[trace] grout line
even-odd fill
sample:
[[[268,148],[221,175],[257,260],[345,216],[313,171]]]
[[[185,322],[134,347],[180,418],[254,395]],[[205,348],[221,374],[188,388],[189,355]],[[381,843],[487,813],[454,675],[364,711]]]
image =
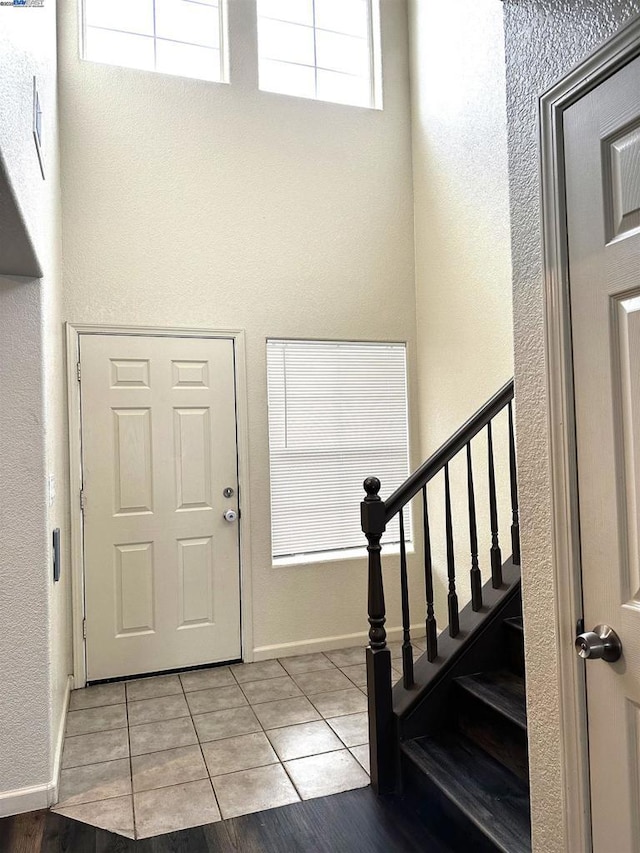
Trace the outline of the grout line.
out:
[[[324,755],[332,754],[345,751],[345,747],[342,745],[339,747],[308,755],[297,756],[297,757],[284,760],[284,759],[281,760],[283,764],[303,760],[310,758],[318,758]]]
[[[283,763],[279,756],[277,761],[273,761],[266,764],[262,764],[238,770],[229,771],[224,773],[219,773],[209,777],[212,779],[219,779],[224,777],[231,776],[250,771],[263,769],[269,767],[274,767]]]
[[[296,785],[294,780],[288,770],[284,762],[278,757],[281,765],[287,777],[291,783],[301,802],[304,802],[301,792]]]
[[[249,706],[251,706],[251,703],[242,685],[243,684],[238,683],[238,686],[242,694],[247,702],[248,702]]]
[[[121,794],[114,794],[116,795],[111,795],[97,799],[86,800],[81,802],[65,803],[58,802],[49,808],[54,811],[58,809],[71,809],[80,806],[91,805],[104,802],[115,799],[120,799],[124,796]],[[84,765],[88,767],[92,765]],[[95,826],[95,824],[91,824],[89,825]],[[133,812],[133,805],[132,810]]]
[[[180,677],[180,683],[189,713],[189,718],[193,727],[196,737],[196,739],[207,777],[218,812],[221,822],[223,819],[222,810],[216,794],[212,779],[204,753],[203,746],[196,728],[194,717],[187,699],[187,695]]]
[[[178,693],[174,692],[172,693],[164,694],[156,696],[147,697],[142,699],[128,699],[126,704],[134,704],[140,702],[147,702],[154,701],[162,699],[166,699],[175,696],[184,695],[184,693]]]
[[[178,787],[184,785],[193,784],[191,783],[206,781],[210,779],[210,777],[207,770],[205,775],[200,778],[187,780],[182,782],[172,782],[169,784],[164,783],[135,792],[138,794],[143,794],[152,791],[165,790],[168,788]]]
[[[186,697],[195,693],[214,690],[231,690],[242,686],[236,682],[233,684],[224,684],[215,686],[211,686],[199,687],[195,689],[187,691],[183,688],[185,696]]]
[[[127,728],[127,726],[116,726],[116,729],[98,729],[92,732],[79,732],[74,735],[68,735],[65,730],[64,739],[67,740],[74,737],[84,737],[87,735],[99,735],[105,732],[121,732],[122,730]]]
[[[65,733],[64,740],[68,740],[80,737],[83,737],[91,735],[97,735],[102,734],[108,732],[117,731],[121,731],[129,727],[125,725],[114,728],[108,728],[90,731],[69,735]]]
[[[127,721],[127,739],[129,756],[129,768],[131,788],[131,803],[134,839],[137,839],[136,816],[135,802],[134,797],[133,774],[132,763],[131,746],[129,720],[129,713],[126,686],[125,689],[125,713]]]
[[[66,772],[72,770],[77,770],[82,768],[91,767],[98,765],[113,763],[113,762],[126,760],[129,756],[118,758],[111,758],[101,761],[93,761],[87,764],[73,765],[69,767],[61,768],[61,772]]]

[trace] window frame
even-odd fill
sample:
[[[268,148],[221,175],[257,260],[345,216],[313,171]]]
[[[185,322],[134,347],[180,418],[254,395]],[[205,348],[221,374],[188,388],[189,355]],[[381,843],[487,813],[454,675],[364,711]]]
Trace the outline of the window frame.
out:
[[[154,31],[153,35],[149,35],[111,28],[95,27],[87,23],[86,0],[78,0],[80,25],[79,30],[79,54],[82,61],[119,68],[125,68],[133,71],[159,74],[184,80],[191,80],[213,84],[230,84],[229,16],[228,5],[229,0],[218,0],[219,44],[220,61],[219,66],[220,79],[214,80],[201,77],[178,74],[155,68],[149,69],[141,69],[133,66],[121,64],[117,62],[105,62],[87,57],[87,32],[89,28],[100,29],[125,35],[134,35],[141,36],[154,40],[154,67],[156,63],[156,45],[158,38],[155,32],[156,11],[155,13],[156,0],[150,0],[153,4]],[[208,46],[182,41],[177,39],[159,38],[161,40],[193,47],[207,48]]]
[[[258,90],[265,94],[299,98],[303,100],[313,101],[351,108],[377,110],[381,111],[383,107],[382,62],[380,0],[365,0],[367,7],[367,37],[369,60],[369,103],[365,105],[338,101],[333,101],[318,97],[318,83],[317,74],[318,70],[334,73],[346,73],[318,66],[316,58],[314,65],[278,59],[262,55],[260,48],[260,18],[307,27],[313,31],[315,48],[317,31],[333,33],[337,35],[349,36],[350,34],[317,27],[315,23],[315,2],[313,2],[314,14],[314,25],[302,24],[284,19],[270,18],[259,14],[259,0],[256,0],[256,26],[257,44]],[[260,84],[260,64],[262,59],[314,70],[315,78],[315,96],[297,95],[262,88]]]

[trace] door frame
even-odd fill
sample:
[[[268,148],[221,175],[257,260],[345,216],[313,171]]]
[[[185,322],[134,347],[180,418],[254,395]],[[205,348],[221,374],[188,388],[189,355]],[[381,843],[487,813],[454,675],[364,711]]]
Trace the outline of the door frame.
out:
[[[241,651],[243,662],[253,661],[253,632],[250,528],[250,496],[248,411],[245,332],[241,330],[218,330],[172,327],[160,327],[78,324],[66,322],[67,395],[69,434],[69,462],[71,542],[70,553],[72,590],[73,674],[73,688],[77,689],[86,686],[86,641],[83,635],[83,621],[85,617],[85,600],[83,530],[80,503],[80,492],[82,484],[82,463],[80,385],[77,366],[80,361],[80,335],[109,335],[225,339],[232,340],[234,348],[238,470],[238,503],[241,521],[239,529]]]
[[[547,364],[548,426],[550,445],[554,587],[556,606],[554,616],[556,634],[561,640],[558,651],[561,760],[565,789],[564,819],[567,850],[592,850],[586,695],[584,668],[575,653],[573,645],[577,622],[583,615],[579,528],[572,343],[570,312],[566,187],[564,163],[564,112],[621,68],[640,55],[640,16],[636,16],[539,99],[540,159],[543,251],[545,351]]]

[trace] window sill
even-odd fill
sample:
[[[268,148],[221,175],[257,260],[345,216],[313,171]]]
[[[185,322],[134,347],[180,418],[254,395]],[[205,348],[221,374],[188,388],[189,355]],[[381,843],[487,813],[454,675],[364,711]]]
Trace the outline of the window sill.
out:
[[[276,568],[317,564],[332,562],[342,562],[366,559],[368,555],[366,547],[361,548],[345,549],[312,554],[303,554],[272,558],[272,567]],[[399,543],[385,547],[383,542],[382,549],[382,555],[399,555],[400,551]],[[407,542],[406,551],[407,555],[415,553],[413,542]]]

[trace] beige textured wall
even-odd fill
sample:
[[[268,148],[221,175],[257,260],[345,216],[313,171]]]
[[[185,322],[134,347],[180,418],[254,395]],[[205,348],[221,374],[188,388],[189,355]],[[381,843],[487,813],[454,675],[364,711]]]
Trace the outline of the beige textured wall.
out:
[[[496,0],[410,0],[412,101],[419,379],[421,409],[425,414],[421,424],[422,449],[425,453],[435,448],[512,375],[511,277],[502,7]]]
[[[0,812],[46,806],[53,779],[67,680],[70,668],[68,539],[66,529],[64,408],[62,393],[62,327],[60,321],[60,227],[56,85],[55,2],[47,2],[44,8],[0,8],[0,150],[33,240],[44,274],[42,279],[0,278],[0,511],[2,591],[0,595],[0,635],[3,651],[0,661]],[[33,75],[37,77],[43,112],[43,147],[46,181],[42,178],[33,139]],[[63,574],[59,585],[52,584],[51,531],[56,526],[62,527]],[[49,505],[45,483],[51,474],[57,483],[56,499]],[[36,789],[26,801],[10,795],[27,787]]]
[[[527,660],[527,681],[531,782],[533,841],[535,853],[568,853],[564,823],[564,788],[560,758],[560,744],[557,647],[561,640],[555,633],[550,479],[549,474],[546,372],[544,352],[542,256],[541,252],[539,188],[537,98],[635,13],[640,12],[639,0],[504,0],[505,16],[511,204],[514,280],[514,323],[519,475],[523,526],[523,588]]]
[[[341,641],[366,630],[366,568],[364,559],[294,567],[271,568],[265,350],[266,336],[407,340],[412,387],[416,377],[413,218],[406,9],[403,0],[383,0],[384,111],[365,110],[262,93],[257,90],[255,6],[252,0],[231,0],[231,85],[219,85],[94,64],[79,60],[75,0],[63,0],[61,7],[61,126],[64,226],[65,319],[73,322],[245,329],[247,334],[254,626],[254,645],[260,655],[277,653],[286,644]],[[397,581],[389,586],[390,625],[399,625]],[[413,395],[413,433],[418,436]]]
[[[415,214],[416,283],[421,456],[426,458],[512,375],[512,310],[502,6],[493,0],[410,0],[412,130]],[[469,558],[466,497],[466,464],[462,458],[452,465],[452,493],[455,505],[455,529],[461,598],[466,601]],[[487,509],[486,442],[483,436],[474,443],[481,567],[487,568],[490,543]],[[508,473],[504,460],[506,430],[503,417],[495,430],[503,556],[510,554]],[[442,484],[435,481],[432,489],[435,566],[439,574],[442,617],[446,570],[442,529]]]

